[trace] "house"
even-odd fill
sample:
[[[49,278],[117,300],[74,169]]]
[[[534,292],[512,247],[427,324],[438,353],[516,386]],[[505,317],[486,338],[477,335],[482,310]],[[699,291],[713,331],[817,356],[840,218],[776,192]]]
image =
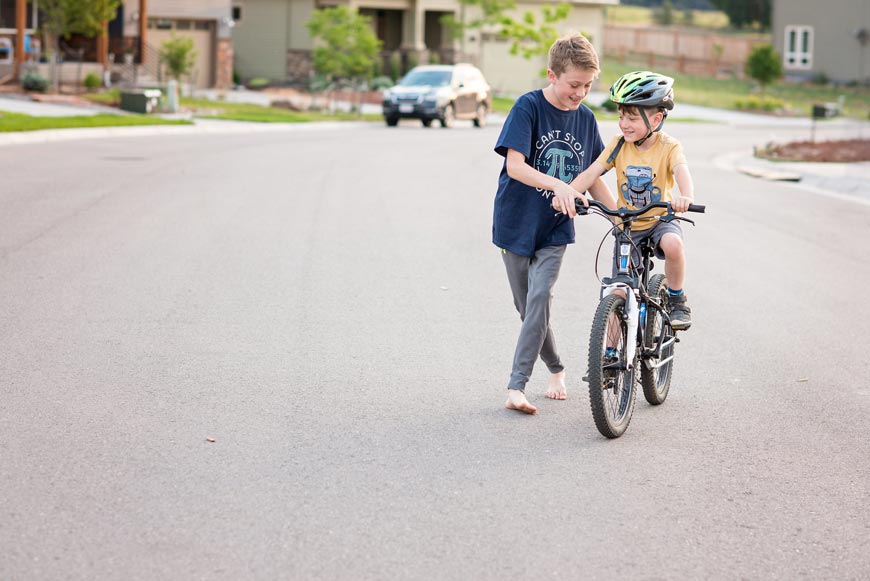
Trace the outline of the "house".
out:
[[[306,86],[312,74],[311,57],[313,42],[306,27],[314,10],[345,3],[371,19],[373,28],[383,44],[382,70],[389,75],[392,55],[397,54],[403,71],[415,63],[438,62],[442,63],[471,62],[480,67],[495,91],[501,94],[517,94],[542,86],[545,82],[540,71],[546,68],[546,56],[530,60],[509,54],[510,43],[493,31],[469,30],[463,39],[454,39],[442,20],[444,15],[452,15],[459,21],[462,10],[474,10],[475,6],[465,8],[456,0],[233,0],[233,43],[236,70],[243,80],[259,77]],[[599,52],[603,54],[605,6],[619,4],[618,0],[571,0],[572,9],[568,18],[557,25],[561,33],[580,31],[588,35]],[[556,4],[542,0],[519,0],[513,15],[519,17],[527,12],[540,13],[542,6]]]
[[[161,76],[158,70],[160,44],[174,35],[192,37],[197,55],[190,79],[191,84],[200,87],[228,87],[232,86],[233,54],[231,30],[233,25],[231,0],[123,0],[113,21],[104,24],[104,34],[91,39],[76,35],[62,40],[60,53],[64,61],[84,62],[83,71],[110,70],[128,80],[156,80]],[[7,66],[5,77],[20,76],[22,64],[35,69],[44,76],[48,76],[44,42],[37,33],[40,16],[31,3],[24,0],[0,0],[0,67]],[[81,75],[83,67],[62,67],[63,81],[69,75]],[[0,79],[4,79],[4,70],[0,68]]]
[[[784,76],[792,80],[812,80],[824,78],[836,83],[859,83],[870,84],[870,0],[829,0],[823,3],[812,0],[772,0],[772,29],[775,47],[782,56]]]

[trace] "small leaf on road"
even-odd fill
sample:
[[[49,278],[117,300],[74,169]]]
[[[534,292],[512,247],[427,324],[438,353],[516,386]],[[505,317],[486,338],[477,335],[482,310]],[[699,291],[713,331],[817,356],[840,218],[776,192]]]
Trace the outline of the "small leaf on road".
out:
[[[800,378],[796,381],[799,382],[808,382],[809,380],[809,378]]]
[[[444,291],[449,290],[448,287],[444,286],[441,286],[440,289]]]
[[[212,443],[216,442],[216,439],[212,438],[208,437],[210,438],[206,438],[206,441]]]

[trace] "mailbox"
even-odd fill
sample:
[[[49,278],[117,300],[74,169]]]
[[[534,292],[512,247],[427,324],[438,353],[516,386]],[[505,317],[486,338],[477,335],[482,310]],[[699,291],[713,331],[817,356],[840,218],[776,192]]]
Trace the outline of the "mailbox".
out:
[[[839,105],[836,103],[826,103],[822,104],[814,104],[812,107],[812,115],[813,119],[817,119],[832,118],[839,114]]]

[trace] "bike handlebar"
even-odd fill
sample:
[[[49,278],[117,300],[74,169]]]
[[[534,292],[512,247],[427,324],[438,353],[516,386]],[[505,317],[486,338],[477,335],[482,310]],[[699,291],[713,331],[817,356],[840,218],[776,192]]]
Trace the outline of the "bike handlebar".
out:
[[[639,209],[631,210],[623,207],[616,210],[611,210],[597,200],[588,200],[589,208],[585,206],[581,200],[575,198],[575,206],[578,214],[587,214],[588,209],[594,207],[606,215],[615,217],[626,218],[639,216],[655,208],[666,208],[670,210],[671,206],[669,202],[653,202]],[[688,212],[704,213],[706,208],[704,205],[690,204],[688,208]]]

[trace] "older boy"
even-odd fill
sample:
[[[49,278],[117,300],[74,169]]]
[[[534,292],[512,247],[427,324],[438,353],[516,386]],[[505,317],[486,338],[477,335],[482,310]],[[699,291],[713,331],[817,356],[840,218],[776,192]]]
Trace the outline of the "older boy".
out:
[[[619,190],[618,199],[620,207],[638,208],[655,201],[670,202],[674,211],[683,213],[694,200],[694,185],[681,145],[676,139],[660,131],[668,112],[674,107],[673,78],[648,71],[638,71],[624,74],[610,88],[610,99],[618,105],[620,130],[623,136],[614,138],[607,148],[571,185],[582,192],[585,184],[597,183],[602,173],[616,167]],[[686,330],[692,325],[691,314],[683,288],[686,264],[681,227],[678,222],[663,222],[656,220],[666,210],[658,209],[651,211],[632,225],[631,237],[636,241],[649,237],[655,242],[657,258],[665,258],[665,273],[668,285],[669,317],[674,330]],[[553,206],[561,211],[574,200],[555,200]],[[679,195],[672,194],[675,181],[679,189]],[[638,262],[641,258],[634,256],[633,261]],[[614,257],[614,272],[617,264]]]
[[[553,212],[551,197],[571,201],[570,216],[574,215],[573,199],[580,194],[568,184],[578,175],[603,151],[603,145],[593,113],[582,104],[600,70],[597,54],[590,42],[580,34],[559,38],[550,49],[547,75],[549,86],[524,94],[516,101],[505,122],[494,150],[506,159],[500,174],[494,206],[493,241],[501,250],[515,304],[522,321],[508,385],[507,408],[531,414],[537,413],[536,407],[528,402],[524,392],[538,355],[543,360],[551,374],[546,396],[552,399],[566,400],[565,371],[557,350],[550,324],[552,293],[567,245],[574,242],[573,219]],[[614,199],[605,183],[598,178],[588,188],[593,197],[611,207],[615,207]]]

